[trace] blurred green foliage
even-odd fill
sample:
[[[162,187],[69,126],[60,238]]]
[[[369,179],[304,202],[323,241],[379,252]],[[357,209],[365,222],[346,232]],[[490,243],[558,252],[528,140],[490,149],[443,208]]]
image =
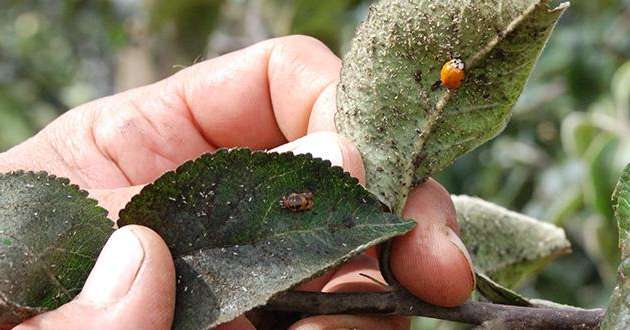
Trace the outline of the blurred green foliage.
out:
[[[511,123],[502,135],[458,161],[438,178],[452,193],[475,195],[507,207],[564,226],[573,245],[573,254],[561,258],[525,284],[522,290],[528,295],[585,307],[604,305],[612,288],[617,260],[617,235],[609,197],[621,169],[630,158],[630,0],[579,0],[574,2],[559,24],[516,107]],[[296,33],[312,35],[322,40],[338,54],[343,54],[356,26],[366,14],[369,0],[314,1],[304,0],[186,0],[104,1],[70,0],[48,1],[26,0],[0,1],[0,150],[4,150],[32,135],[65,110],[92,99],[156,80],[204,58],[219,55],[271,37]]]
[[[125,41],[125,36],[114,7],[107,1],[55,1],[9,0],[0,2],[0,151],[25,139],[68,108],[93,98],[113,91],[113,54]]]

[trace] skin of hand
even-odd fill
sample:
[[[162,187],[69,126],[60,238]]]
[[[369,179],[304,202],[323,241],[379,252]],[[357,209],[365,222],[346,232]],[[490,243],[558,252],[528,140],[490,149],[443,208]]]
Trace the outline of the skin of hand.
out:
[[[268,40],[229,54],[194,65],[156,83],[91,102],[68,111],[32,138],[0,155],[0,172],[15,170],[44,170],[56,175],[66,177],[86,190],[116,218],[118,212],[141,187],[187,160],[222,147],[244,147],[313,154],[340,166],[364,183],[364,173],[360,154],[350,142],[337,135],[334,124],[335,96],[341,62],[324,44],[310,37],[292,36]],[[23,322],[16,329],[169,329],[172,323],[175,297],[175,271],[168,248],[157,234],[143,226],[127,226],[115,232],[105,246],[81,293],[66,305]],[[464,302],[474,287],[474,277],[469,256],[459,238],[454,208],[448,192],[433,179],[411,191],[404,213],[405,218],[414,218],[418,223],[413,231],[393,241],[391,267],[400,283],[421,299],[441,306],[454,306]],[[299,289],[328,292],[384,290],[381,286],[360,275],[364,273],[382,281],[374,249],[303,285]],[[361,329],[409,329],[409,318],[353,315],[311,316],[293,325],[292,330],[310,330],[348,328]],[[224,325],[220,329],[255,329],[244,316]]]

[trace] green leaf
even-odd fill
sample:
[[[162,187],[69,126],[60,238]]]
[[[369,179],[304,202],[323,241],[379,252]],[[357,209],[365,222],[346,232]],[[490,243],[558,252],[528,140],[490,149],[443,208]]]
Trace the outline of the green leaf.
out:
[[[593,141],[586,155],[588,174],[587,180],[584,181],[586,201],[593,210],[601,216],[596,232],[597,240],[599,244],[599,252],[609,264],[611,268],[614,267],[619,259],[619,251],[617,245],[617,227],[613,210],[613,204],[610,198],[612,194],[616,179],[619,173],[615,173],[612,165],[619,148],[620,140],[616,137],[610,134],[599,134]]]
[[[600,215],[611,222],[611,227],[614,227],[613,221],[614,217],[610,197],[612,193],[616,178],[619,173],[612,173],[611,163],[612,163],[619,144],[619,139],[609,134],[601,134],[595,137],[586,157],[588,162],[588,179],[585,183],[587,188],[586,191],[589,203],[591,203],[593,208],[598,211]]]
[[[495,303],[528,307],[533,305],[526,298],[494,281],[486,275],[477,271],[475,272],[476,280],[476,288],[478,292],[491,302]]]
[[[25,319],[49,309],[53,309],[71,300],[81,289],[101,249],[113,231],[112,222],[107,219],[105,210],[97,206],[97,202],[87,197],[87,193],[70,184],[68,180],[47,175],[46,173],[14,172],[0,175],[0,328],[17,324]]]
[[[337,97],[336,125],[340,132],[356,143],[363,156],[367,178],[367,188],[398,213],[402,210],[409,189],[429,175],[448,166],[455,158],[475,148],[496,135],[504,128],[509,119],[512,107],[522,90],[531,70],[561,13],[568,7],[568,2],[550,10],[545,0],[501,1],[497,0],[457,1],[382,0],[372,6],[368,17],[358,31],[350,51],[345,57]],[[442,67],[452,56],[465,60],[467,77],[459,90],[432,89]]]
[[[617,106],[617,110],[619,118],[623,120],[627,123],[630,118],[630,88],[627,87],[630,86],[630,60],[624,64],[617,70],[615,74],[611,85],[614,98]]]
[[[584,112],[572,112],[565,117],[562,122],[561,131],[562,144],[565,150],[572,155],[578,157],[582,157],[586,153],[596,137],[601,132]]]
[[[473,262],[478,270],[506,287],[513,288],[527,275],[539,269],[556,256],[567,253],[571,248],[563,230],[555,226],[506,209],[474,197],[464,196],[453,196],[459,223],[461,227],[461,238],[471,254]]]
[[[263,305],[276,293],[286,290],[339,264],[370,246],[410,230],[415,224],[411,221],[405,221],[390,213],[383,213],[382,204],[339,167],[331,167],[329,162],[302,155],[254,152],[244,149],[222,150],[186,163],[173,172],[167,173],[136,196],[120,214],[119,225],[140,224],[152,228],[165,239],[175,260],[178,281],[174,327],[180,329],[206,329],[228,321],[253,308]],[[290,193],[312,193],[313,208],[300,212],[295,212],[283,207],[281,200]]]
[[[630,281],[627,280],[630,275],[630,163],[625,169],[617,185],[613,195],[615,215],[618,223],[619,233],[619,244],[621,252],[621,261],[618,271],[618,283],[613,293],[605,316],[601,326],[602,329],[626,329],[630,328]]]

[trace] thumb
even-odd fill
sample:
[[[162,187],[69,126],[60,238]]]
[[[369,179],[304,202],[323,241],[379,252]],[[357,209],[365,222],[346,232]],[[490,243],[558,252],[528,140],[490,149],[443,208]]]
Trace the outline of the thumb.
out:
[[[104,247],[80,294],[72,301],[55,310],[39,315],[24,322],[14,329],[169,329],[173,320],[175,296],[175,272],[170,252],[161,238],[150,229],[140,226],[126,226],[115,231]]]

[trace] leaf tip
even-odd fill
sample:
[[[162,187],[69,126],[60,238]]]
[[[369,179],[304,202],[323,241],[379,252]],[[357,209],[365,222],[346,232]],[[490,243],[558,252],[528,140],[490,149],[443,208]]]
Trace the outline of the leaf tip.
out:
[[[571,5],[569,1],[565,2],[563,2],[559,4],[559,5],[552,9],[552,11],[563,11],[570,7],[570,5]]]

